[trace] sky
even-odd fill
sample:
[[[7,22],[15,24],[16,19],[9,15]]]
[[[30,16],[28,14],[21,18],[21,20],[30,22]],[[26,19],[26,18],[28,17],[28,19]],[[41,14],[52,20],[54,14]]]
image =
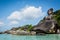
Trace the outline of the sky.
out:
[[[9,30],[10,29],[14,27],[18,27],[29,24],[36,25],[37,25],[40,20],[42,20],[46,15],[47,17],[47,10],[51,8],[55,9],[53,10],[55,11],[60,9],[60,0],[0,0],[0,32],[3,31]]]

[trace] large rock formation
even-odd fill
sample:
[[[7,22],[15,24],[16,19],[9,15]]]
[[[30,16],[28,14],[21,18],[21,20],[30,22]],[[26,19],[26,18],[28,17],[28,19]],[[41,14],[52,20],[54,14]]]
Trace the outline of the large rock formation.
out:
[[[47,13],[48,13],[48,16],[44,17],[44,19],[36,25],[33,29],[33,31],[36,31],[36,33],[56,33],[57,29],[56,31],[56,26],[57,22],[54,20],[53,15],[54,11],[53,13],[53,8],[49,9]]]

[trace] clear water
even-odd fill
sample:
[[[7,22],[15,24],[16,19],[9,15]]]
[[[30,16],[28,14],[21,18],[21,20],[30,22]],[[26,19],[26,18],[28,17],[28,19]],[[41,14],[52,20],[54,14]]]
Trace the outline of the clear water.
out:
[[[0,34],[0,40],[60,40],[60,34],[53,34],[41,35],[30,36],[26,35],[22,36],[23,35],[17,35],[5,34]]]

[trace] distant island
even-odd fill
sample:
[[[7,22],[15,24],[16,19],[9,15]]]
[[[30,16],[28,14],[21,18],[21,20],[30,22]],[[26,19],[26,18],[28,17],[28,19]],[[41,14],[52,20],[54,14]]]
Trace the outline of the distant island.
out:
[[[44,17],[43,20],[39,21],[40,22],[36,25],[32,26],[32,24],[25,25],[21,27],[15,28],[10,29],[12,30],[8,30],[4,32],[0,32],[0,34],[6,34],[4,33],[9,34],[24,35],[34,35],[47,34],[60,34],[60,10],[54,11],[53,12],[53,8],[50,8],[47,12],[48,16]]]

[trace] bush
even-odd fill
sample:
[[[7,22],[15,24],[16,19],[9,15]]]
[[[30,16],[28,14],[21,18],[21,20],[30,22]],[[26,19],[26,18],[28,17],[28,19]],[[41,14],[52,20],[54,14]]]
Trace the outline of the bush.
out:
[[[58,10],[54,12],[54,16],[55,14],[54,18],[57,22],[60,27],[60,10]]]

